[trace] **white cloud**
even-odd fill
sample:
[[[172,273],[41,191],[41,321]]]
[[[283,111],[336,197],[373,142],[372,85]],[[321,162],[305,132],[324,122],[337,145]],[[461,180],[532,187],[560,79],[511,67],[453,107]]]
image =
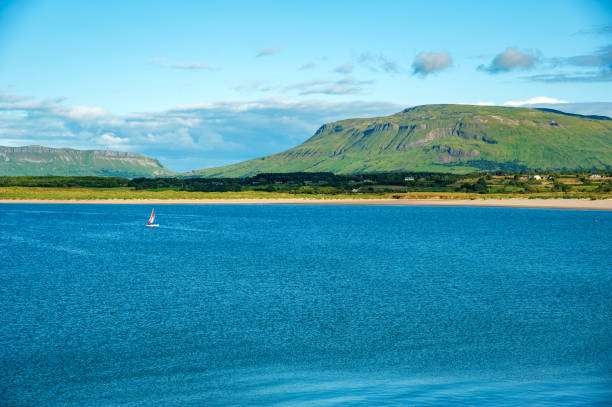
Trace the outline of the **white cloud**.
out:
[[[516,107],[525,105],[540,104],[544,103],[547,104],[563,104],[568,103],[568,101],[552,98],[544,96],[540,96],[518,101],[506,101],[501,105],[506,106]]]
[[[92,120],[101,118],[109,116],[109,112],[103,108],[97,107],[77,106],[67,108],[66,114],[69,118],[79,120]]]
[[[105,133],[96,139],[96,141],[98,144],[110,146],[111,145],[120,145],[129,142],[129,139],[115,136],[113,133]]]
[[[497,105],[493,102],[481,101],[477,101],[479,102],[460,102],[456,104],[463,105],[482,106],[493,106]]]
[[[442,52],[432,52],[426,53],[422,52],[416,56],[412,64],[413,70],[413,74],[420,74],[422,77],[432,73],[437,72],[449,67],[452,63],[452,58],[448,53]]]
[[[483,101],[464,103],[458,103],[461,104],[481,106],[502,106],[517,107],[526,105],[541,104],[565,104],[569,103],[568,101],[552,98],[544,96],[535,97],[518,101],[506,101],[500,105],[494,102],[488,101]]]
[[[179,171],[185,171],[204,168],[213,162],[217,165],[239,161],[281,151],[294,146],[310,137],[318,127],[325,123],[351,117],[377,116],[394,113],[401,110],[403,106],[377,102],[355,102],[333,103],[322,101],[295,101],[280,99],[270,99],[246,101],[233,100],[179,107],[165,111],[124,115],[115,115],[100,107],[67,106],[55,101],[38,102],[34,101],[23,102],[21,98],[11,97],[12,102],[0,103],[0,145],[15,146],[37,144],[52,147],[69,147],[81,149],[94,149],[103,146],[115,150],[136,152],[156,157],[169,167]],[[333,82],[328,84],[316,83],[303,84],[301,90],[313,93],[322,92],[348,93],[357,81],[350,78],[344,86]]]
[[[522,52],[516,49],[517,48],[508,47],[505,51],[495,56],[489,66],[480,65],[477,69],[495,74],[496,73],[507,72],[518,68],[523,69],[531,69],[538,61],[537,53],[533,52]]]

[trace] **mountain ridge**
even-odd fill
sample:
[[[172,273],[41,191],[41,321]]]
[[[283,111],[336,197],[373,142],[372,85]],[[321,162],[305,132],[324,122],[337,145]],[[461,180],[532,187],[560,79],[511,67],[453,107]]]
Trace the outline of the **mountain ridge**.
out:
[[[177,174],[168,169],[157,159],[136,153],[108,150],[81,150],[70,148],[55,148],[36,145],[12,147],[0,146],[0,176],[39,176],[43,175],[68,176],[98,176],[143,177],[172,176]]]
[[[592,119],[601,120],[612,120],[612,118],[604,115],[598,115],[588,114],[590,115],[567,112],[566,112],[556,109],[541,107],[535,107],[532,109],[548,112],[565,115],[569,116],[573,116]]]
[[[422,171],[462,173],[494,170],[519,171],[534,169],[612,169],[612,120],[605,116],[571,114],[547,108],[533,108],[444,104],[440,105],[424,105],[407,108],[395,114],[383,117],[347,119],[325,124],[316,131],[313,136],[298,146],[285,151],[227,166],[206,169],[186,174],[193,176],[218,177],[248,176],[263,172],[327,171],[337,173],[381,172],[390,171]]]

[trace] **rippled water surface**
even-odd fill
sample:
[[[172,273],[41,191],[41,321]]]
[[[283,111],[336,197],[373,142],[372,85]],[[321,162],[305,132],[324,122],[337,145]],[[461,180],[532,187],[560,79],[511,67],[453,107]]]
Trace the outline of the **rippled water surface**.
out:
[[[156,207],[160,228],[144,228],[151,207],[136,205],[52,205],[2,204],[0,210],[0,405],[306,405],[583,405],[612,403],[612,212],[501,208],[268,205],[170,205]]]

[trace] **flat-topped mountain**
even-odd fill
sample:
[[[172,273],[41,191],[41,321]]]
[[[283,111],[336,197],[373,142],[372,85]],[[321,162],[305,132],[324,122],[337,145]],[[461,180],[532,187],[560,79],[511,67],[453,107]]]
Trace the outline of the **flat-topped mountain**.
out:
[[[296,172],[301,171],[347,173],[398,171],[423,171],[463,173],[488,170],[515,171],[533,169],[601,169],[612,168],[612,119],[602,116],[583,116],[547,109],[460,105],[425,105],[406,109],[394,115],[374,118],[344,120],[324,125],[309,139],[302,144],[286,151],[227,166],[202,170],[189,174],[210,177],[236,177],[263,173]]]
[[[177,174],[162,165],[157,159],[134,153],[102,150],[78,150],[66,148],[53,148],[38,146],[12,147],[0,147],[0,176],[17,176],[21,175],[34,176],[52,175],[57,176],[109,176],[134,177],[147,177],[170,176]]]

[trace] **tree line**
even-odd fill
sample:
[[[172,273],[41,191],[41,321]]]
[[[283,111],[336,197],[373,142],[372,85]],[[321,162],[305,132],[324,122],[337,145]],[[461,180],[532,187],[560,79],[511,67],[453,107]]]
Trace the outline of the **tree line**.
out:
[[[498,172],[462,174],[419,172],[390,172],[355,174],[336,174],[325,172],[265,173],[241,178],[200,178],[196,177],[134,178],[87,176],[6,176],[0,177],[0,187],[90,188],[126,188],[138,190],[167,190],[209,192],[221,192],[253,190],[260,191],[300,193],[336,193],[412,191],[450,191],[480,193],[501,192],[508,189],[521,192],[532,192],[536,189],[537,179],[541,178],[552,184],[552,191],[569,192],[573,187],[558,181],[564,177],[573,177],[583,185],[592,185],[592,176],[596,172],[581,171],[539,172],[536,178],[533,171],[529,172],[513,173],[498,171]],[[607,192],[612,188],[610,180],[604,182],[598,181],[596,190]],[[612,177],[612,170],[596,171],[599,177]]]

